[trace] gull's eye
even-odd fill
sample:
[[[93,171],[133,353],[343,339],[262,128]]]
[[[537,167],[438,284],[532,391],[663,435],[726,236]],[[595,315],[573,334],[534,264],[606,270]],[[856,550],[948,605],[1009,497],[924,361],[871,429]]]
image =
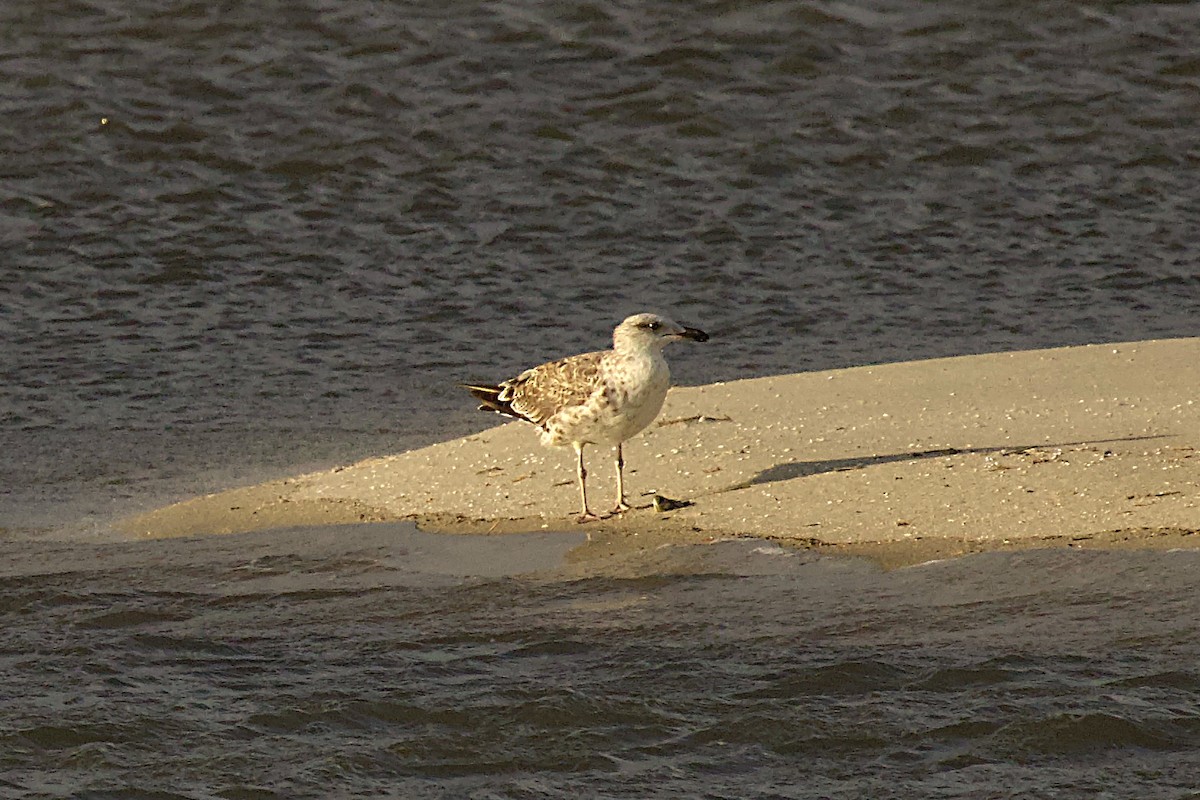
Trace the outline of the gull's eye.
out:
[[[662,326],[661,322],[655,321],[651,321],[643,324],[645,328],[651,331],[655,331],[659,330]]]

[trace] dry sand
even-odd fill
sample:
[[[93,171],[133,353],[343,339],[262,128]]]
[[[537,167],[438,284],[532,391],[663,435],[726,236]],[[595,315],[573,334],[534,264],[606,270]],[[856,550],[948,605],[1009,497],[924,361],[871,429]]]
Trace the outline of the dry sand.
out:
[[[542,449],[531,426],[515,422],[435,446],[286,480],[200,497],[127,519],[121,529],[138,536],[157,537],[236,532],[288,526],[413,519],[426,531],[490,533],[586,529],[593,539],[574,556],[578,560],[653,549],[665,543],[702,542],[744,535],[875,558],[890,566],[977,551],[1034,547],[1200,547],[1200,339],[1191,338],[972,356],[780,376],[673,389],[657,423],[626,445],[626,485],[638,508],[621,516],[578,526],[572,451]],[[612,450],[588,447],[589,485],[598,508],[612,504]],[[653,493],[691,503],[671,512],[657,512],[649,505]]]

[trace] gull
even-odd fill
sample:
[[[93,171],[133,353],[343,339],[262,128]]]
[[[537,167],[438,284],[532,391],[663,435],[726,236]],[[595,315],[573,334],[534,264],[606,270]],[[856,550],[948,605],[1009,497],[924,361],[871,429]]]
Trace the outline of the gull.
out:
[[[480,403],[479,410],[488,410],[531,423],[540,429],[541,444],[552,447],[572,445],[577,455],[577,475],[582,509],[577,521],[584,522],[600,518],[589,510],[583,452],[585,444],[616,445],[616,503],[611,513],[618,514],[631,508],[625,501],[623,477],[623,443],[650,425],[660,412],[670,385],[670,372],[662,351],[668,343],[679,340],[708,341],[708,335],[699,329],[682,326],[658,314],[642,313],[625,318],[613,331],[613,349],[581,354],[533,367],[497,385],[463,384]]]

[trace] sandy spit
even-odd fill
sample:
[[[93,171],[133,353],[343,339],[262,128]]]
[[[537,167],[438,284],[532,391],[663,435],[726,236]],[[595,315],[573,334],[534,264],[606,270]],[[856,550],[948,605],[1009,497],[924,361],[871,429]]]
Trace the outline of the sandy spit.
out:
[[[1200,538],[1200,338],[1188,338],[982,355],[797,374],[673,389],[656,424],[626,445],[626,484],[638,507],[624,515],[582,526],[593,539],[575,557],[585,559],[679,543],[757,536],[796,546],[871,556],[890,566],[979,551],[1040,547],[1197,547]],[[496,533],[579,529],[572,451],[542,449],[531,426],[515,422],[434,446],[290,479],[199,497],[123,520],[119,528],[136,537],[162,537],[226,533],[282,527],[414,519],[425,531]],[[611,505],[614,469],[611,449],[588,448],[591,493],[598,509]],[[650,505],[654,494],[689,503],[675,511],[657,512]]]

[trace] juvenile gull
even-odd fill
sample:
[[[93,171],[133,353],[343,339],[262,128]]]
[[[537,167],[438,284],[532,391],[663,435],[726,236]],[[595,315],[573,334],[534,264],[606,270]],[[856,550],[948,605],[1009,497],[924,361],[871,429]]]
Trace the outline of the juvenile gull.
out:
[[[623,487],[623,442],[647,427],[658,416],[670,385],[670,373],[662,351],[669,342],[679,340],[708,341],[708,335],[698,329],[685,327],[659,315],[644,313],[628,317],[613,330],[613,349],[577,355],[537,366],[497,385],[464,385],[481,403],[480,410],[489,410],[534,424],[541,429],[541,443],[547,446],[572,445],[577,455],[577,472],[582,509],[578,522],[597,519],[588,506],[583,450],[586,444],[616,445],[616,503],[612,514],[628,510]]]

